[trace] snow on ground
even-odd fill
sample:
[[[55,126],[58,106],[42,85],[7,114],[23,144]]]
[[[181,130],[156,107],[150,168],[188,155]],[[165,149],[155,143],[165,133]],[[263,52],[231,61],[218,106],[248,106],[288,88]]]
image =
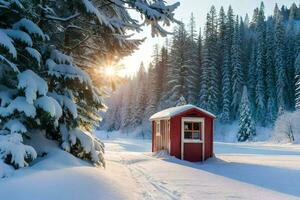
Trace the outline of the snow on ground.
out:
[[[112,174],[112,170],[97,168],[88,163],[77,158],[59,148],[56,143],[47,140],[37,135],[36,136],[41,145],[36,148],[38,152],[48,152],[48,154],[35,160],[30,167],[21,169],[14,172],[6,165],[0,162],[0,173],[4,172],[10,177],[6,178],[0,179],[0,199],[3,200],[58,200],[96,200],[103,199],[107,200],[114,199],[129,199],[130,194],[126,194],[125,188],[122,184],[122,177],[116,182],[117,175]],[[121,169],[118,173],[122,173]]]
[[[82,161],[59,149],[56,144],[46,145],[44,140],[38,149],[39,152],[49,152],[47,156],[38,159],[28,168],[18,170],[8,177],[0,180],[0,199],[28,199],[59,200],[128,199],[253,199],[300,199],[299,181],[300,177],[300,145],[275,145],[261,142],[240,144],[236,143],[215,143],[215,149],[216,157],[203,163],[192,163],[171,157],[162,152],[151,155],[151,140],[133,139],[120,134],[109,135],[105,132],[97,132],[98,136],[106,143],[106,169],[93,167],[86,162]]]
[[[108,139],[106,133],[100,133],[98,134],[104,141],[106,145],[106,152],[107,168],[110,168],[111,163],[118,168],[124,168],[129,171],[128,180],[134,179],[136,186],[132,185],[132,191],[141,199],[300,199],[300,191],[298,185],[300,178],[300,146],[296,145],[277,145],[266,143],[247,143],[243,144],[235,143],[223,143],[219,142],[215,143],[215,148],[216,158],[211,159],[204,163],[192,163],[167,156],[163,153],[159,153],[154,156],[150,153],[151,149],[151,141],[147,140],[124,138],[115,138],[121,134],[111,135]],[[139,188],[137,191],[133,188]],[[118,174],[117,170],[114,174]]]

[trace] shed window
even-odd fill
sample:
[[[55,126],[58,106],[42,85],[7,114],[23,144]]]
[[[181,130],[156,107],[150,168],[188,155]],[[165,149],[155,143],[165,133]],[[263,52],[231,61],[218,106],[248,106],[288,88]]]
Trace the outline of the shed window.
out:
[[[201,137],[201,133],[202,123],[200,122],[184,122],[184,139],[200,140],[202,139]]]
[[[156,121],[156,136],[160,136],[160,121]]]

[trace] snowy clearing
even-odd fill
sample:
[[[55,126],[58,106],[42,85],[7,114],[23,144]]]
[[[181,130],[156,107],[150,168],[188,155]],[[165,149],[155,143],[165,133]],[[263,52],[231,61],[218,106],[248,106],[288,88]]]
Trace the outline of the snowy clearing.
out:
[[[300,145],[276,145],[265,143],[247,143],[243,144],[231,143],[215,143],[216,158],[211,159],[204,163],[191,163],[168,156],[162,152],[152,155],[151,151],[151,140],[147,140],[127,138],[106,138],[106,132],[98,132],[98,136],[104,140],[106,147],[106,169],[96,168],[85,162],[80,160],[61,150],[53,143],[45,149],[48,153],[47,157],[37,159],[30,168],[18,170],[9,177],[0,180],[0,191],[2,199],[29,199],[33,200],[38,199],[50,200],[86,199],[91,200],[98,199],[205,199],[300,199],[300,191],[298,185],[300,178]],[[20,188],[15,193],[15,187]]]
[[[107,167],[114,166],[111,170],[117,170],[112,174],[118,174],[118,168],[126,168],[128,181],[133,179],[136,185],[129,185],[129,190],[140,199],[244,199],[296,199],[300,197],[300,191],[297,183],[300,177],[300,146],[278,145],[274,145],[263,143],[242,144],[222,143],[215,143],[215,149],[217,158],[212,159],[204,163],[192,163],[163,155],[158,154],[154,156],[149,152],[151,149],[151,140],[128,139],[124,138],[116,139],[105,139]]]

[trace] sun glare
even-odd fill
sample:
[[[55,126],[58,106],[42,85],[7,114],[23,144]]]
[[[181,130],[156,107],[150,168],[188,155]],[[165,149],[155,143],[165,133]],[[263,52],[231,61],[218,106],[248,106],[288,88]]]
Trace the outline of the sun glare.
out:
[[[112,76],[116,74],[116,72],[114,68],[110,66],[109,66],[105,68],[105,74],[108,76]]]

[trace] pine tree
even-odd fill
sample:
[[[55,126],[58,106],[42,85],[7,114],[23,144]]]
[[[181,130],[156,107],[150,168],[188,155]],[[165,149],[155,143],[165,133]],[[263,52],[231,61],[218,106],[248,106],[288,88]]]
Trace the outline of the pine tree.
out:
[[[218,83],[217,76],[218,78],[217,69],[217,51],[216,53],[217,47],[217,24],[216,11],[214,6],[212,6],[210,11],[207,15],[207,19],[205,33],[205,40],[203,54],[203,68],[201,80],[201,88],[200,92],[199,105],[203,108],[208,110],[214,113],[218,113],[218,100],[219,94]]]
[[[256,58],[257,54],[256,47],[255,45],[252,45],[252,48],[251,57],[248,69],[247,86],[248,94],[250,103],[250,107],[253,115],[252,118],[255,119],[256,107],[256,70]]]
[[[222,74],[222,99],[223,97],[222,105],[222,109],[221,120],[224,122],[229,122],[231,119],[231,114],[232,92],[232,81],[231,77],[232,73],[232,66],[231,55],[233,39],[234,29],[234,24],[233,11],[231,7],[232,6],[230,6],[227,13],[227,17],[225,27],[225,42],[223,50],[224,57],[223,55]]]
[[[241,43],[239,21],[238,15],[235,24],[234,35],[233,39],[232,52],[232,67],[233,71],[232,76],[233,83],[232,87],[233,95],[232,106],[232,110],[234,117],[238,112],[238,110],[242,93],[243,79],[244,79],[242,67],[241,62]]]
[[[217,63],[218,67],[218,85],[220,93],[218,101],[218,109],[221,113],[221,117],[222,119],[223,98],[222,83],[222,78],[223,78],[222,74],[224,63],[224,52],[226,45],[226,40],[225,36],[226,32],[226,15],[224,10],[223,7],[221,7],[219,12],[218,23],[218,44],[217,49],[218,47],[218,52],[223,52],[219,54],[218,55],[218,59]],[[227,120],[223,120],[223,118],[222,121],[226,121]]]
[[[196,89],[195,89],[197,93],[197,98],[195,104],[199,103],[198,102],[200,92],[201,88],[201,82],[200,78],[202,73],[203,68],[202,70],[203,53],[203,48],[202,39],[203,41],[201,29],[199,29],[199,32],[197,42],[197,63],[196,78],[197,76],[196,85]]]
[[[135,103],[134,107],[135,105],[134,119],[136,120],[135,125],[141,125],[144,119],[145,119],[145,115],[144,115],[146,107],[147,99],[147,88],[146,81],[145,81],[147,77],[146,76],[146,72],[143,63],[141,63],[140,68],[137,75],[137,86],[136,93],[135,98],[136,96]],[[133,124],[134,126],[134,123]]]
[[[288,96],[287,101],[288,107],[286,107],[290,110],[294,110],[295,106],[295,101],[294,103],[295,95],[295,84],[294,80],[295,74],[295,69],[294,62],[297,55],[295,53],[295,42],[296,44],[295,38],[296,30],[295,19],[296,11],[297,7],[295,3],[293,3],[290,9],[290,11],[285,36],[286,45],[284,46],[286,47],[285,51],[286,63],[287,74]]]
[[[169,91],[166,96],[169,96],[169,106],[175,106],[178,99],[182,96],[186,99],[188,99],[188,83],[189,85],[188,74],[189,68],[188,61],[188,57],[187,59],[188,53],[187,49],[188,47],[188,36],[187,32],[183,23],[176,27],[174,31],[170,54],[170,64],[171,66],[167,74],[167,78]]]
[[[267,43],[266,52],[266,67],[267,65],[266,72],[266,76],[267,106],[267,111],[266,122],[270,124],[274,123],[277,117],[278,108],[277,108],[276,87],[273,87],[277,84],[275,84],[276,80],[275,74],[274,59],[274,45],[275,47],[274,40],[274,21],[272,17],[269,17],[267,21],[266,28],[266,45]]]
[[[238,141],[241,142],[248,141],[246,140],[251,140],[256,134],[255,128],[254,121],[252,118],[250,107],[250,102],[249,102],[247,89],[244,85],[243,92],[243,93],[240,106],[240,111],[239,126],[239,130],[237,136]]]
[[[278,107],[282,107],[282,108],[286,109],[286,97],[287,93],[286,92],[287,82],[287,78],[286,73],[287,75],[286,69],[284,53],[285,46],[284,43],[284,31],[283,16],[278,12],[276,11],[274,12],[278,14],[275,17],[275,34],[274,38],[275,46],[275,63],[274,63],[276,71],[276,79],[277,97]]]
[[[187,102],[183,96],[181,96],[176,105],[177,106],[182,106],[187,104]]]
[[[36,23],[31,20],[36,13],[25,12],[29,5],[14,1],[0,1],[0,16],[1,20],[0,31],[0,122],[0,137],[1,135],[0,146],[1,158],[6,163],[14,166],[14,168],[21,168],[27,166],[29,162],[33,160],[37,157],[37,153],[33,146],[26,145],[23,139],[31,133],[33,129],[43,129],[50,128],[57,130],[62,113],[62,109],[57,101],[48,94],[49,87],[45,76],[41,72],[47,69],[42,59],[42,49],[41,44],[46,43],[48,38]]]
[[[265,125],[265,118],[264,116],[266,112],[266,106],[265,83],[266,57],[266,27],[264,11],[264,5],[265,4],[261,3],[258,16],[256,28],[257,38],[257,47],[256,68],[256,74],[257,78],[256,83],[257,81],[256,88],[256,103],[257,107],[256,112],[256,119],[262,123],[262,125]]]
[[[198,93],[197,89],[198,89],[199,72],[198,59],[198,52],[196,38],[196,29],[195,20],[192,12],[189,25],[189,31],[187,40],[186,51],[187,57],[186,55],[187,62],[186,60],[186,64],[188,79],[184,82],[186,82],[188,92],[187,97],[188,102],[192,104],[195,104],[197,100]]]
[[[295,95],[296,108],[299,109],[300,109],[300,54],[299,52],[295,62],[295,82],[296,82],[295,86],[296,90]]]

